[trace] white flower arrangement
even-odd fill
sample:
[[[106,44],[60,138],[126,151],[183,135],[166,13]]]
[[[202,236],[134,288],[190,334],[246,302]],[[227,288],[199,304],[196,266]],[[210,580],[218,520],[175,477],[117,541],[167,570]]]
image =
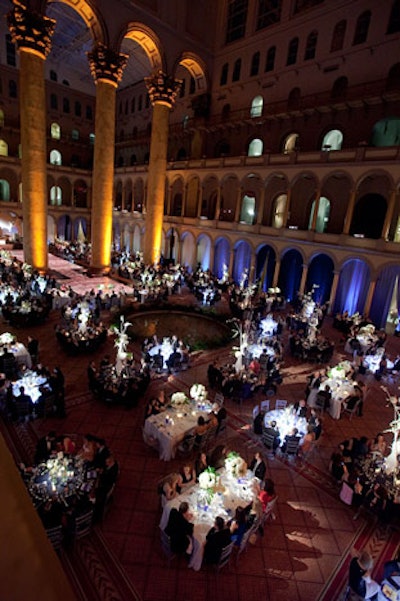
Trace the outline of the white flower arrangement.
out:
[[[227,474],[235,478],[236,478],[245,474],[247,468],[246,463],[243,459],[238,453],[234,452],[230,452],[227,456],[225,460],[225,467]]]
[[[181,392],[175,392],[171,397],[171,405],[175,407],[184,406],[182,405],[188,404],[189,401],[185,393]]]
[[[207,392],[205,386],[201,384],[194,384],[190,389],[190,396],[193,400],[198,401],[205,401],[207,397]]]
[[[216,487],[217,481],[216,473],[214,468],[209,467],[205,470],[199,475],[199,485],[201,489],[206,490],[210,492],[214,492],[214,488]]]
[[[6,332],[0,335],[0,343],[1,345],[12,344],[15,342],[15,336],[8,332]]]

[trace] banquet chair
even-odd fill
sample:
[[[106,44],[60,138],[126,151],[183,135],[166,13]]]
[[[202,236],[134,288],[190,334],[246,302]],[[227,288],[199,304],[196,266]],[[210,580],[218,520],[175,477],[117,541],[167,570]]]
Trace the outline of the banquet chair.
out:
[[[195,439],[196,438],[195,434],[191,434],[187,436],[186,436],[178,446],[177,449],[178,454],[182,456],[189,456],[192,452],[194,447]]]
[[[45,530],[48,538],[53,547],[53,549],[57,552],[61,550],[63,542],[63,536],[62,527],[63,526],[59,525],[52,528],[48,528]]]
[[[142,433],[143,439],[145,443],[146,444],[151,447],[158,451],[159,451],[159,440],[156,438],[146,433],[144,427],[142,427]]]
[[[343,414],[348,414],[349,416],[349,420],[353,419],[352,418],[357,412],[359,408],[360,402],[361,404],[361,400],[362,399],[358,400],[352,408],[347,408],[344,404],[342,411]]]
[[[260,407],[261,411],[262,412],[266,413],[269,412],[270,408],[270,400],[266,399],[268,400],[265,400],[261,401]]]
[[[285,400],[281,400],[277,399],[275,405],[275,409],[278,410],[282,410],[286,409],[287,403],[287,401]]]
[[[224,403],[224,396],[222,393],[218,392],[216,392],[214,398],[214,402],[219,404],[220,406],[221,407]]]
[[[234,543],[232,542],[227,545],[228,546],[223,547],[220,558],[218,562],[215,566],[216,571],[218,574],[220,570],[228,564],[230,563],[231,555],[234,547]]]
[[[89,510],[75,518],[75,525],[74,540],[79,540],[87,536],[91,532],[93,521],[93,508],[90,508]]]
[[[176,556],[176,554],[172,551],[171,546],[171,540],[169,535],[167,535],[165,531],[161,529],[160,532],[161,544],[162,550],[167,559],[168,563],[168,567],[170,567],[171,562]]]
[[[273,451],[274,443],[276,439],[276,437],[272,434],[268,432],[263,428],[262,439],[262,441],[265,447],[270,450]]]
[[[263,528],[267,522],[271,519],[274,520],[276,517],[274,511],[278,498],[278,496],[276,496],[268,503],[267,504],[266,508],[264,511],[260,521],[260,527]]]
[[[240,556],[243,552],[247,551],[248,546],[253,535],[256,535],[258,529],[260,524],[256,521],[245,533],[243,536],[237,551],[236,560],[237,563],[238,561]]]
[[[253,408],[252,413],[252,414],[253,420],[254,420],[260,412],[260,408],[259,405],[257,405]]]
[[[291,436],[287,441],[286,446],[286,450],[285,448],[284,454],[287,458],[291,457],[292,458],[297,456],[298,454],[299,446],[301,438],[302,437],[296,436]]]

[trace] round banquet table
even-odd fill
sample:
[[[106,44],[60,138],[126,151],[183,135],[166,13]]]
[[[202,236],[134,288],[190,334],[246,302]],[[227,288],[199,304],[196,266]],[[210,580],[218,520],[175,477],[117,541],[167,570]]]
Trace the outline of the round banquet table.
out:
[[[304,436],[307,431],[307,422],[306,418],[297,416],[293,412],[292,408],[290,406],[282,410],[272,410],[266,413],[264,419],[264,424],[267,428],[272,421],[276,421],[277,427],[279,431],[281,443],[283,442],[286,435],[290,435],[293,429],[297,427],[299,435]]]

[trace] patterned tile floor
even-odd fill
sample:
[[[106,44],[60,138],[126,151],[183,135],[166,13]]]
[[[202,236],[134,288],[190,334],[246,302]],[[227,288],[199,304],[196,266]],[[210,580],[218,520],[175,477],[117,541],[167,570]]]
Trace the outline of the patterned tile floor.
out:
[[[339,501],[339,491],[328,475],[329,457],[339,441],[349,436],[372,436],[386,427],[392,416],[381,390],[373,380],[362,417],[346,418],[336,421],[327,416],[319,445],[307,462],[285,463],[281,458],[267,459],[267,475],[274,480],[279,497],[275,520],[268,524],[264,536],[235,562],[218,574],[208,568],[194,573],[183,559],[175,559],[169,567],[160,548],[158,523],[161,515],[156,485],[160,477],[178,468],[182,462],[176,460],[166,463],[159,460],[156,452],[143,443],[141,433],[146,399],[162,385],[170,392],[184,388],[196,381],[206,383],[206,369],[214,356],[222,363],[229,360],[229,350],[201,353],[190,368],[169,382],[163,377],[153,380],[145,396],[133,410],[105,405],[93,399],[87,389],[86,369],[90,357],[67,357],[57,345],[53,329],[60,317],[54,310],[47,323],[28,332],[40,339],[40,360],[51,368],[60,364],[66,378],[67,418],[38,420],[9,432],[9,442],[15,452],[30,457],[37,437],[52,429],[72,435],[80,445],[83,434],[89,432],[104,437],[118,460],[121,470],[113,504],[103,524],[71,554],[65,554],[61,560],[73,582],[80,600],[98,601],[139,599],[143,601],[258,601],[263,598],[272,601],[333,601],[342,599],[348,560],[354,547],[368,546],[377,561],[375,577],[380,578],[382,562],[392,555],[398,543],[398,533],[373,522],[367,515],[353,521],[353,510]],[[229,447],[250,460],[258,444],[250,434],[251,412],[259,397],[240,406],[228,400],[226,404],[229,416],[225,440]],[[292,402],[304,396],[305,376],[316,368],[288,359],[284,366],[284,381],[279,390],[279,397]],[[343,343],[328,318],[323,331],[336,341],[336,360],[344,354]],[[112,338],[91,357],[98,361],[106,352],[114,356]],[[390,337],[387,348],[391,356],[400,351],[400,339]],[[15,331],[21,342],[26,342],[28,331]],[[11,329],[3,322],[1,332]],[[138,357],[139,348],[133,350]]]

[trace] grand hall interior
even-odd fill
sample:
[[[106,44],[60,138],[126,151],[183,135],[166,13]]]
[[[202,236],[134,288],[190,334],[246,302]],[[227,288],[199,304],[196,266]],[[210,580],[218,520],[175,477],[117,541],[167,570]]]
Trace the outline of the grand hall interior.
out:
[[[350,601],[400,599],[400,273],[398,246],[400,240],[399,167],[400,125],[399,1],[331,0],[183,0],[0,0],[0,346],[0,464],[3,511],[0,517],[2,582],[0,596],[8,601],[25,599],[95,601],[227,600]]]

